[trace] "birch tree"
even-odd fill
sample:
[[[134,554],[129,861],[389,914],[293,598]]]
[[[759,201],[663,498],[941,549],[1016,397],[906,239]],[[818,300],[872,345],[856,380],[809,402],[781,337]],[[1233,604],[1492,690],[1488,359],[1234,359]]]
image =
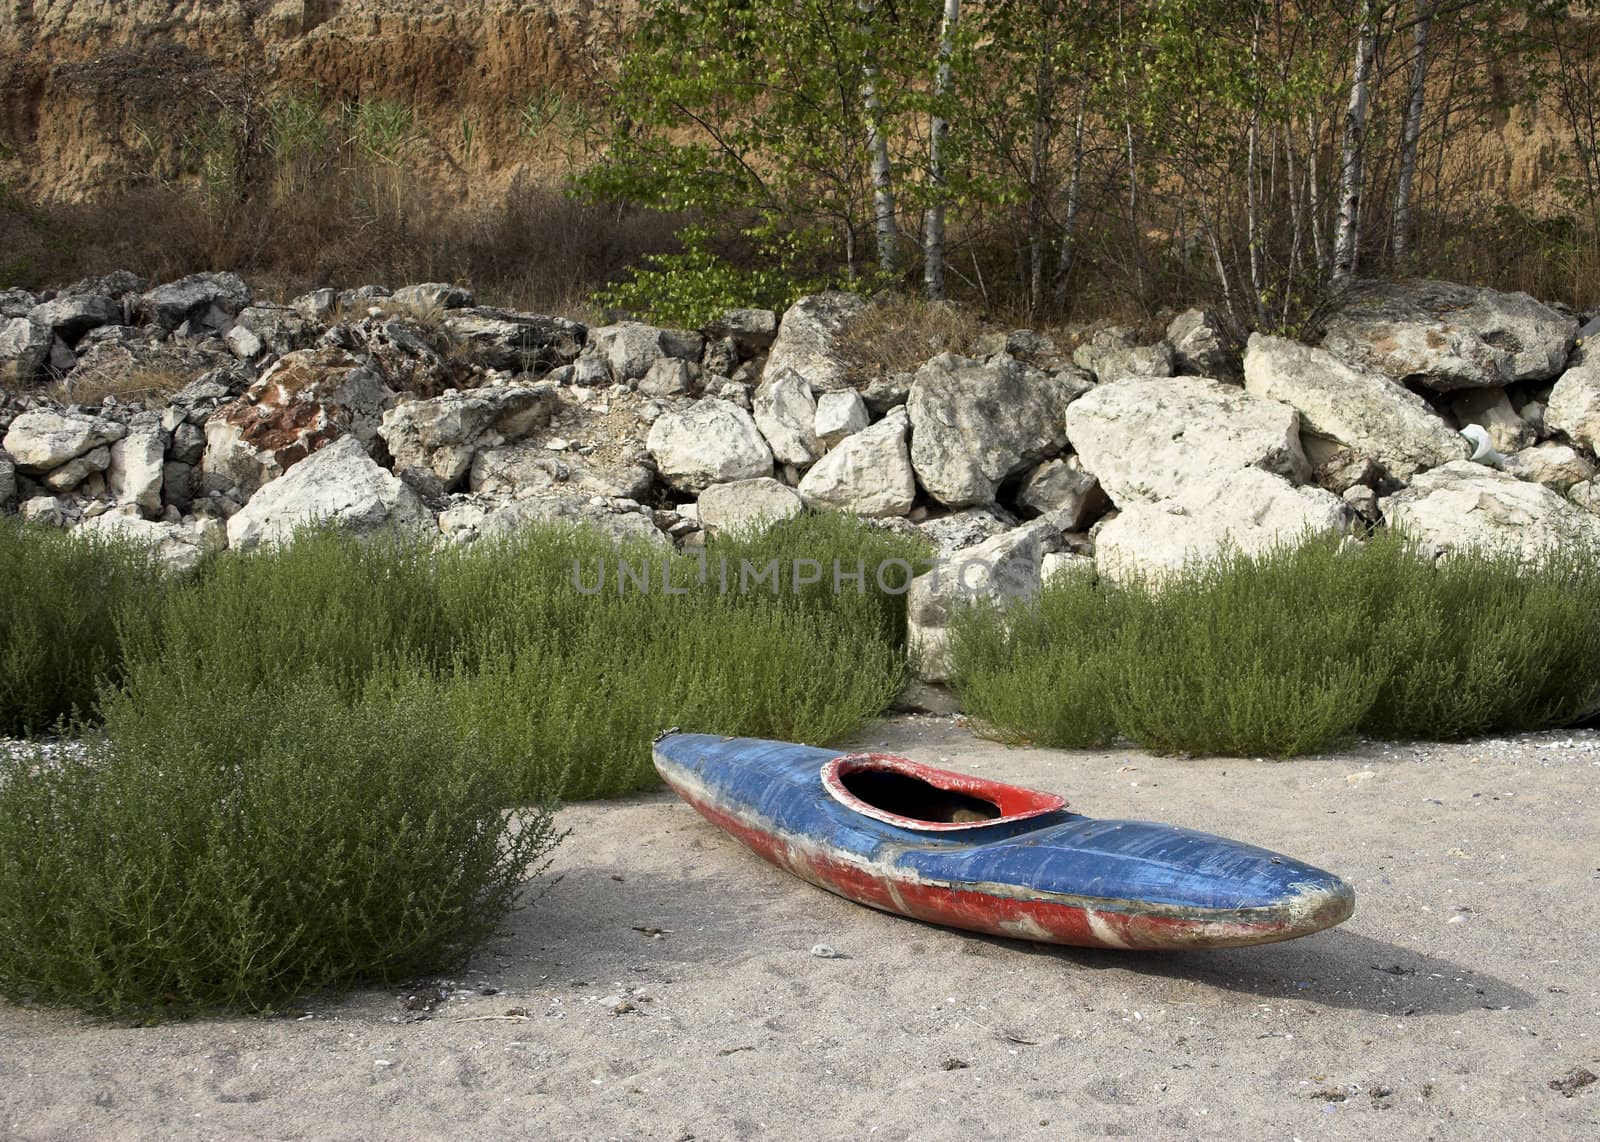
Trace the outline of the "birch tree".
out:
[[[1412,29],[1412,63],[1401,135],[1395,204],[1391,229],[1391,245],[1395,262],[1404,264],[1409,252],[1413,187],[1425,105],[1429,57],[1429,37],[1433,16],[1434,0],[1417,0],[1415,18]]]
[[[873,198],[874,228],[879,269],[886,274],[894,272],[898,259],[898,231],[893,177],[883,102],[879,94],[878,35],[874,25],[878,0],[858,0],[862,16],[862,40],[865,56],[862,66],[862,94],[866,122]]]
[[[947,104],[950,99],[954,42],[960,20],[961,0],[944,0],[940,29],[929,139],[928,174],[930,193],[924,228],[924,292],[928,300],[942,300],[945,295],[945,213],[948,194],[948,180],[945,168],[945,149],[950,127]]]
[[[1332,279],[1337,284],[1347,281],[1355,274],[1359,237],[1359,211],[1363,186],[1363,165],[1366,122],[1370,100],[1377,31],[1376,0],[1359,0],[1358,23],[1355,41],[1355,55],[1340,150],[1339,209],[1334,233]]]

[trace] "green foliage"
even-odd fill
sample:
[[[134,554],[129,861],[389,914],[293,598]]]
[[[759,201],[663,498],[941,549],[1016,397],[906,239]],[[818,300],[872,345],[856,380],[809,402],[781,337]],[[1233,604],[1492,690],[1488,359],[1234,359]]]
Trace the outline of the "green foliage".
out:
[[[58,720],[91,709],[99,685],[116,677],[122,659],[116,624],[119,617],[130,618],[155,605],[164,591],[162,575],[149,555],[139,550],[66,534],[57,529],[29,526],[11,518],[0,518],[0,582],[6,585],[0,596],[0,736],[45,731]]]
[[[1158,752],[1289,756],[1331,746],[1360,732],[1391,738],[1457,738],[1489,731],[1530,729],[1567,723],[1600,702],[1600,563],[1578,552],[1551,553],[1531,569],[1509,554],[1481,553],[1433,563],[1402,538],[1383,533],[1360,547],[1321,539],[1253,558],[1234,554],[1190,575],[1155,583],[1112,584],[1078,576],[1049,586],[1038,600],[1003,612],[976,610],[961,618],[954,641],[957,685],[969,709],[1000,737],[1075,748],[1105,744],[1120,734]]]
[[[836,516],[806,516],[752,540],[713,543],[704,563],[654,545],[617,546],[585,530],[535,529],[511,539],[435,554],[396,544],[354,542],[330,533],[308,533],[290,548],[217,559],[202,580],[123,624],[130,672],[139,677],[189,677],[194,686],[236,695],[270,695],[311,674],[351,701],[393,660],[413,662],[435,693],[435,706],[476,739],[484,765],[512,773],[521,798],[606,796],[654,783],[647,743],[670,724],[818,742],[841,736],[884,709],[898,688],[903,668],[903,607],[873,587],[871,569],[886,558],[919,559],[920,548]],[[789,564],[811,558],[831,569],[824,581],[796,592],[738,592],[739,562]],[[866,565],[865,589],[831,590],[834,559],[849,569]],[[648,575],[649,591],[616,588],[621,560]],[[596,595],[580,592],[604,567],[607,588]],[[717,567],[726,558],[733,568],[726,593]],[[664,594],[662,576],[688,595]]]
[[[388,982],[459,965],[471,949],[494,932],[542,855],[557,842],[548,809],[506,813],[514,790],[507,772],[482,763],[478,742],[442,719],[428,674],[409,667],[378,668],[353,697],[341,694],[340,680],[313,671],[273,688],[238,692],[212,686],[199,664],[187,666],[175,658],[135,667],[126,688],[108,699],[104,734],[91,736],[82,755],[33,755],[0,763],[0,990],[10,998],[64,1003],[107,1014],[153,1017],[211,1008],[269,1011],[310,989],[361,982]]]
[[[793,257],[779,257],[772,268],[749,269],[734,263],[710,249],[711,233],[705,226],[694,226],[678,231],[682,252],[647,256],[631,273],[631,280],[613,285],[595,294],[595,305],[620,309],[660,324],[696,329],[731,308],[764,308],[783,311],[796,300],[820,285],[799,275]]]

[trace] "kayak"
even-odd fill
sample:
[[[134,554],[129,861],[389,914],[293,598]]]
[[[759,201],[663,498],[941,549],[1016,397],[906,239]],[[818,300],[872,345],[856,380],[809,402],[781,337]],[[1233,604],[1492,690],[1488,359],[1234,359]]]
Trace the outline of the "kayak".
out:
[[[1341,923],[1354,911],[1354,890],[1337,876],[1279,853],[1169,824],[1092,818],[1069,811],[1062,797],[876,753],[848,754],[784,742],[672,733],[656,741],[653,758],[662,779],[703,816],[778,867],[846,899],[904,917],[987,934],[1055,944],[1133,950],[1188,950],[1266,944],[1308,935]]]

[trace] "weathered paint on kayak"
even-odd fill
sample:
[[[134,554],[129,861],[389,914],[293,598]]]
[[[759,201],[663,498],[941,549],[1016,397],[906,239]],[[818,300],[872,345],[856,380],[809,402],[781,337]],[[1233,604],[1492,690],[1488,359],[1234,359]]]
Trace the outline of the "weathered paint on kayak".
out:
[[[1070,945],[1125,949],[1217,948],[1277,942],[1329,928],[1353,914],[1354,892],[1331,873],[1265,849],[1167,824],[1095,819],[1071,812],[1054,796],[898,761],[935,786],[962,781],[961,790],[997,804],[1002,817],[963,823],[913,821],[892,813],[867,814],[824,782],[824,771],[842,758],[836,751],[770,741],[675,733],[660,740],[653,751],[656,767],[668,784],[700,813],[769,861],[818,886],[861,904],[929,922],[1001,936]],[[886,764],[878,755],[855,755],[855,759]],[[1009,790],[1005,804],[994,791]]]

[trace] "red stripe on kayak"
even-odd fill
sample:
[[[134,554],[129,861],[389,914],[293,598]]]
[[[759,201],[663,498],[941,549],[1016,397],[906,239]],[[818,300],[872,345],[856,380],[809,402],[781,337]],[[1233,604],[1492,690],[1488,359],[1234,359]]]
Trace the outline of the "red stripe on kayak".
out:
[[[765,859],[815,885],[857,903],[918,920],[1003,937],[1074,946],[1129,950],[1183,950],[1264,944],[1290,938],[1325,925],[1184,918],[1095,909],[1043,900],[1025,900],[975,889],[927,883],[795,845],[697,797],[694,791],[672,783],[676,791],[710,822],[722,828]]]

